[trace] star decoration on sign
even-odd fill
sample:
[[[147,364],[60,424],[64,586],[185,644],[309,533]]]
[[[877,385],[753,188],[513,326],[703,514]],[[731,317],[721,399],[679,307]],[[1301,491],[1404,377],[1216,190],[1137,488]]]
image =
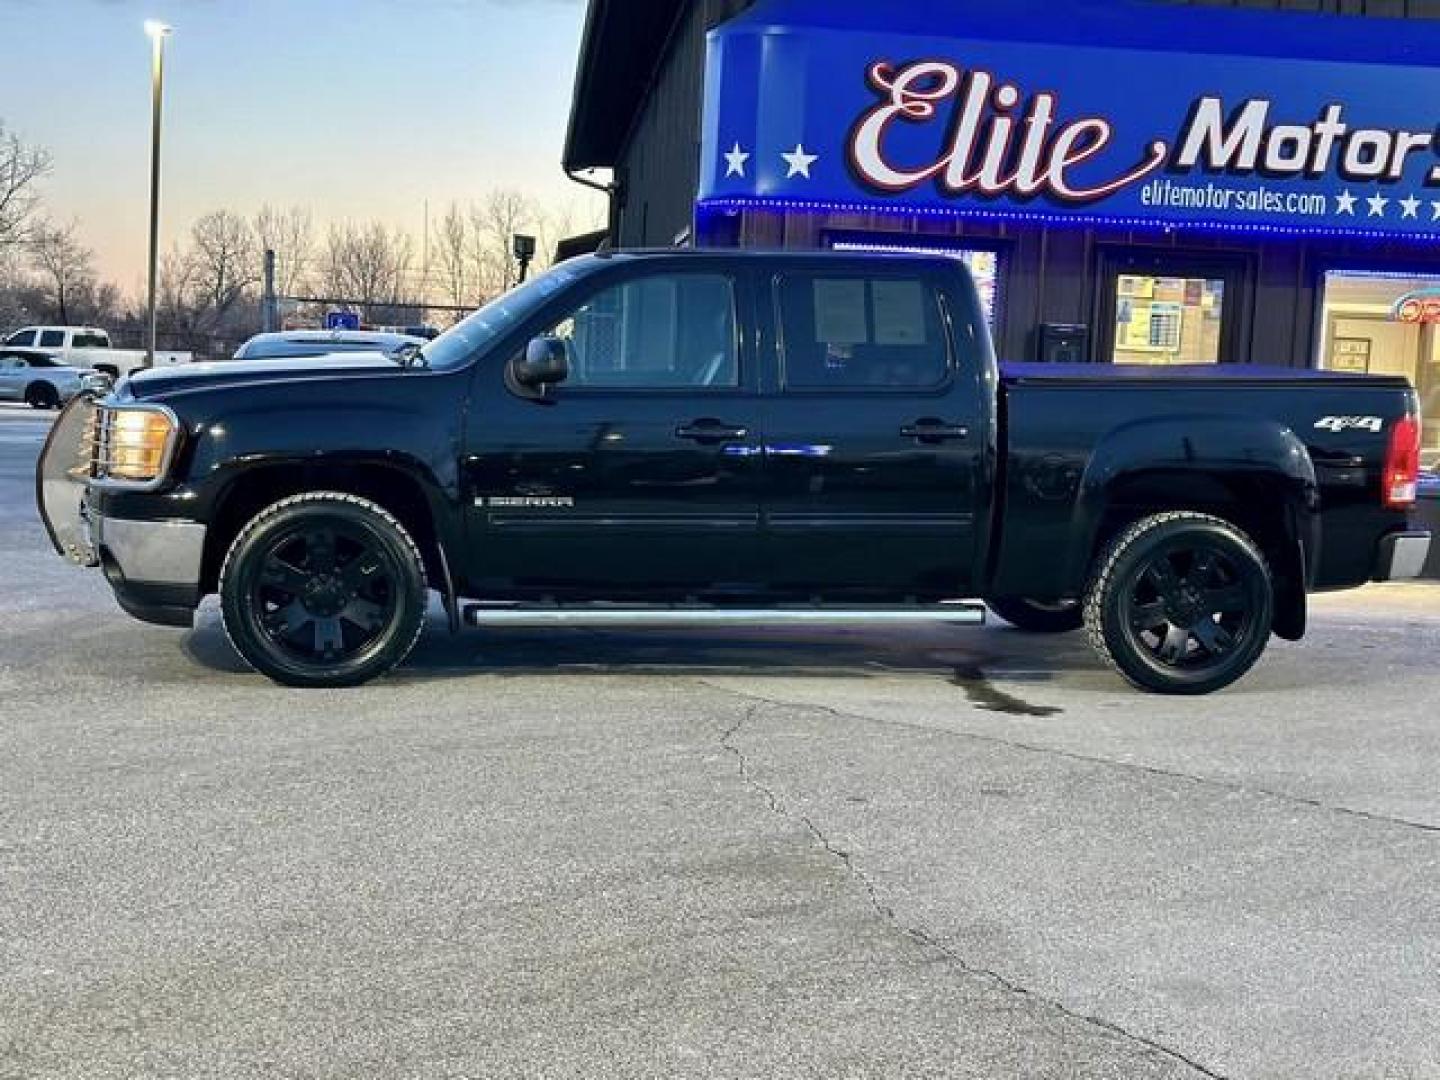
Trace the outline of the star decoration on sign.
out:
[[[1402,209],[1402,218],[1417,218],[1421,202],[1412,195],[1398,202]]]
[[[743,150],[737,141],[729,152],[723,156],[727,166],[725,174],[726,178],[735,177],[745,178],[746,174],[746,164],[751,156],[751,154]]]
[[[1378,195],[1370,197],[1366,200],[1369,206],[1369,216],[1374,217],[1384,216],[1386,208],[1390,200],[1384,196]]]
[[[1346,191],[1337,196],[1337,213],[1354,216],[1357,199],[1358,198]]]
[[[794,151],[790,153],[785,153],[780,156],[788,165],[787,179],[801,176],[807,179],[811,179],[810,167],[818,160],[818,155],[806,153],[803,143],[797,143]]]

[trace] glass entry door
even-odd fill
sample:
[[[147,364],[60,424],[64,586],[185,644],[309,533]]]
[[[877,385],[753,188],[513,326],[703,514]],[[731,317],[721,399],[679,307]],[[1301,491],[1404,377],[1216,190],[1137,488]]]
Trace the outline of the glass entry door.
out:
[[[1243,262],[1130,249],[1108,252],[1103,256],[1100,277],[1102,296],[1097,359],[1103,362],[1158,365],[1215,363],[1238,359],[1232,350],[1244,312],[1245,270]]]

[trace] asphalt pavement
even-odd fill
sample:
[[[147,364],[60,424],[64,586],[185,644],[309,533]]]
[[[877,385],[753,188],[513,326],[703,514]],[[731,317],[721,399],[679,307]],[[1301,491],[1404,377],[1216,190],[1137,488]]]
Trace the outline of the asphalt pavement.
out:
[[[436,618],[404,670],[364,690],[310,693],[277,689],[244,670],[208,604],[191,633],[144,626],[120,613],[99,574],[70,568],[50,552],[33,510],[31,470],[48,418],[0,405],[0,1078],[987,1077],[1440,1077],[1440,585],[1386,586],[1316,599],[1310,639],[1275,645],[1249,680],[1211,699],[1163,699],[1135,694],[1099,665],[1079,635],[1038,641],[1005,628],[814,632],[476,632],[452,640]]]

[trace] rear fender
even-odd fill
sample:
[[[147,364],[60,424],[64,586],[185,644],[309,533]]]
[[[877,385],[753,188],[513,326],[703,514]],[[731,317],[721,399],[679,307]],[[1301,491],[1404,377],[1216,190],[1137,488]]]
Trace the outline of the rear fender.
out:
[[[1319,488],[1313,463],[1301,440],[1285,425],[1257,417],[1197,414],[1143,419],[1113,430],[1099,443],[1083,475],[1071,527],[1066,577],[1075,592],[1081,591],[1100,547],[1119,525],[1149,513],[1175,509],[1205,511],[1230,520],[1253,535],[1270,560],[1277,584],[1276,634],[1294,639],[1304,634],[1309,567],[1314,566],[1319,536]]]

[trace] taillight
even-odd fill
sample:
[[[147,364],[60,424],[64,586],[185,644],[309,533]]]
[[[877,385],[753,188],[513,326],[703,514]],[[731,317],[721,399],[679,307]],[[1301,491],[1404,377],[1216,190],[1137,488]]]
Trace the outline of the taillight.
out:
[[[1397,421],[1392,427],[1383,470],[1383,500],[1386,507],[1392,509],[1408,509],[1416,504],[1421,444],[1421,421],[1415,416],[1406,416]]]

